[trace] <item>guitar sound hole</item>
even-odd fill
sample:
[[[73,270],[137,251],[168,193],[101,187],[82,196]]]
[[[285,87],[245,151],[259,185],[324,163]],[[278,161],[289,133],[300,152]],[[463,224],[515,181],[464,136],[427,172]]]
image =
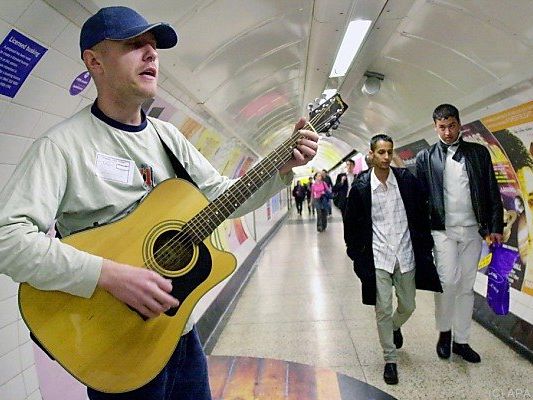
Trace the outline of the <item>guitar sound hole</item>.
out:
[[[170,230],[161,234],[154,242],[154,257],[158,265],[163,268],[170,271],[178,271],[186,267],[193,257],[193,244],[188,235],[181,231],[174,230]]]

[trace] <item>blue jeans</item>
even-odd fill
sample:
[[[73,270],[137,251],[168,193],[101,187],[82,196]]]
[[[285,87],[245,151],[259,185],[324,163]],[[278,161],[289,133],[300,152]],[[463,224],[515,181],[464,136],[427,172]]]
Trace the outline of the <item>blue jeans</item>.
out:
[[[195,327],[192,331],[181,337],[177,346],[167,365],[154,379],[145,385],[131,392],[111,394],[99,392],[90,388],[86,389],[90,400],[211,400],[208,376],[207,361],[200,342],[196,329]]]

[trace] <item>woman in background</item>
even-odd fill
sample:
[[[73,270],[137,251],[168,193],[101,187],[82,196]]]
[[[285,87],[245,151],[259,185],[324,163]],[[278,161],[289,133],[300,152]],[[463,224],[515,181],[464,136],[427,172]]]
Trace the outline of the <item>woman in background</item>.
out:
[[[344,212],[346,207],[348,190],[348,182],[346,173],[339,173],[337,176],[335,185],[334,185],[332,190],[333,194],[333,202],[336,207],[340,210],[342,215],[344,216]]]
[[[323,180],[322,173],[317,173],[314,177],[314,182],[311,187],[312,196],[314,208],[316,209],[317,215],[317,231],[321,232],[325,230],[327,226],[327,222],[328,208],[329,198],[328,193],[331,193],[331,189]]]

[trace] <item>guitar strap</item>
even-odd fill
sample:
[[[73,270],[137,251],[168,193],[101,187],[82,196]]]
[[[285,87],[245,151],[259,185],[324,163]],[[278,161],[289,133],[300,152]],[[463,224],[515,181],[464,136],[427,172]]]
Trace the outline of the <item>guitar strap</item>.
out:
[[[193,180],[185,169],[181,163],[167,145],[159,133],[155,125],[150,121],[158,136],[168,157],[170,160],[174,170],[177,178],[180,178],[186,180],[191,183],[198,189],[198,186]]]

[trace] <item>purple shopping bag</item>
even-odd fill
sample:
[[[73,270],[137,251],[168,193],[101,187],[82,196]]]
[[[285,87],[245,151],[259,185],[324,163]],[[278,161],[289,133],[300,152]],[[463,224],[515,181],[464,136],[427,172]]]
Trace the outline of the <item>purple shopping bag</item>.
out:
[[[486,298],[489,305],[494,312],[499,315],[506,315],[509,311],[510,289],[510,285],[508,280],[508,276],[511,271],[516,260],[519,255],[517,251],[504,246],[501,244],[495,243],[490,246],[492,256],[491,261],[487,271],[488,281]]]

